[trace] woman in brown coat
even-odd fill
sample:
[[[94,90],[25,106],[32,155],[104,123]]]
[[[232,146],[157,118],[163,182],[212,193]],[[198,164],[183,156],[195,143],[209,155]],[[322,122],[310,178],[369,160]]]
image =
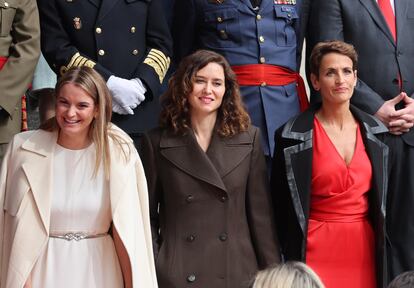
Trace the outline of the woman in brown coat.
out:
[[[150,132],[144,136],[141,148],[141,153],[149,187],[150,211],[158,280],[160,288],[181,287],[231,288],[248,287],[249,281],[258,269],[279,261],[279,253],[272,216],[265,161],[259,141],[259,129],[251,126],[249,117],[242,106],[238,87],[234,74],[225,59],[220,55],[209,51],[201,50],[184,59],[171,79],[162,104],[161,127]]]

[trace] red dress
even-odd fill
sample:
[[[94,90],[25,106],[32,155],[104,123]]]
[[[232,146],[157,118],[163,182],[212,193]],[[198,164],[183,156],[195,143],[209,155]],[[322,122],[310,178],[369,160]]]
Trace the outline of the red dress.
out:
[[[367,155],[358,125],[355,150],[351,162],[347,165],[315,116],[314,125],[312,187],[306,251],[306,262],[320,277],[327,288],[365,288],[376,287],[375,264],[375,241],[372,227],[368,219],[368,194],[371,184],[372,170],[371,163]]]

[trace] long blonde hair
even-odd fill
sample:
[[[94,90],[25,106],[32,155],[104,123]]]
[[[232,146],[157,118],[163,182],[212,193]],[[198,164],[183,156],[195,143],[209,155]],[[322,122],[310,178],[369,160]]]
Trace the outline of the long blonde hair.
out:
[[[55,88],[57,98],[63,86],[70,83],[84,90],[93,100],[98,112],[95,118],[92,122],[89,129],[89,136],[96,147],[96,155],[95,166],[93,176],[96,176],[102,162],[106,179],[109,179],[110,163],[110,155],[109,142],[110,138],[121,147],[126,160],[129,156],[130,148],[128,144],[129,153],[124,148],[127,143],[120,133],[116,133],[109,127],[111,126],[112,106],[111,95],[104,80],[94,69],[85,66],[70,68],[58,81]],[[59,127],[55,116],[42,124],[39,129],[49,131],[59,131]]]
[[[258,272],[255,278],[252,288],[324,288],[324,285],[314,271],[305,264],[301,262],[292,261],[269,268]]]

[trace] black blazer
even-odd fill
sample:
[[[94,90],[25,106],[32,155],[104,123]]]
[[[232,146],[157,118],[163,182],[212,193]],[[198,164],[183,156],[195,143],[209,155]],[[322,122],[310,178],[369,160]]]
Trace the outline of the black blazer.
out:
[[[384,18],[375,0],[313,0],[311,4],[311,10],[309,18],[307,40],[308,56],[310,51],[317,42],[327,40],[341,40],[353,44],[359,54],[358,73],[359,80],[351,101],[357,107],[370,114],[374,114],[386,100],[393,98],[399,94],[398,74],[400,73],[402,78],[402,88],[410,97],[414,98],[414,0],[395,0],[395,6],[397,42],[396,44]],[[407,144],[414,146],[414,128],[402,136]]]
[[[295,118],[291,119],[275,133],[276,148],[272,171],[271,183],[277,230],[282,252],[286,260],[305,261],[308,223],[310,207],[313,143],[313,122],[317,107],[313,106]],[[386,266],[385,241],[386,237],[385,224],[389,148],[380,140],[388,130],[380,121],[356,108],[351,106],[352,113],[360,124],[362,136],[366,150],[371,161],[373,172],[371,192],[369,192],[370,216],[376,238],[376,258],[378,277],[378,283],[386,283]]]

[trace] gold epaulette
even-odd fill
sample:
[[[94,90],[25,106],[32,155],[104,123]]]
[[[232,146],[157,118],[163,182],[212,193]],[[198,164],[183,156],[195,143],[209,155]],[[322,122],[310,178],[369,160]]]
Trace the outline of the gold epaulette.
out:
[[[78,52],[74,54],[71,59],[67,66],[62,66],[60,69],[60,74],[62,75],[66,73],[69,68],[76,67],[86,66],[92,68],[97,64],[95,62],[85,57],[81,56],[79,52]]]
[[[170,65],[170,58],[167,56],[161,51],[156,49],[151,49],[144,61],[144,63],[152,67],[158,75],[161,84],[165,76]]]

